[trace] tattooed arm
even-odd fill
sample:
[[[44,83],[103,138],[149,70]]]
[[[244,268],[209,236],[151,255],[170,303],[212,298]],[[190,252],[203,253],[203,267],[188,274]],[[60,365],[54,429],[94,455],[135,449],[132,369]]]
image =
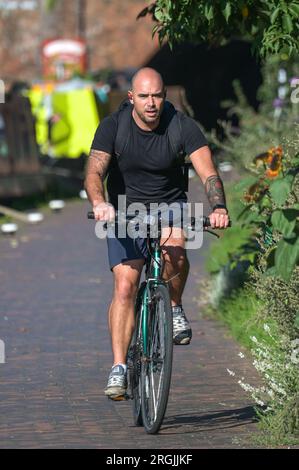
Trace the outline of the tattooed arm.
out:
[[[111,159],[111,155],[105,152],[92,149],[87,162],[85,181],[84,185],[89,199],[93,206],[96,220],[110,220],[114,218],[114,211],[112,206],[106,202],[105,198],[103,182]]]
[[[229,219],[228,216],[228,212],[226,208],[225,195],[223,185],[221,180],[213,163],[210,150],[208,146],[204,146],[192,153],[190,156],[191,161],[196,172],[201,179],[204,185],[208,199],[213,211],[210,217],[212,227],[217,228],[224,228],[228,226]]]
[[[212,175],[207,178],[205,184],[205,188],[208,199],[213,210],[217,208],[217,206],[226,210],[226,205],[223,184],[219,176],[216,174],[217,175]]]

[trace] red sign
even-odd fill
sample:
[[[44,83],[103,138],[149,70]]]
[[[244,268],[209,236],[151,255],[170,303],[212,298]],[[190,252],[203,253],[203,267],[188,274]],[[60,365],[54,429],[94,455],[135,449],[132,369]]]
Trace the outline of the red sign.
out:
[[[87,69],[87,50],[85,41],[78,39],[58,38],[44,41],[42,48],[43,72],[44,79],[49,79],[61,81],[70,79],[75,73],[79,73],[84,74]]]

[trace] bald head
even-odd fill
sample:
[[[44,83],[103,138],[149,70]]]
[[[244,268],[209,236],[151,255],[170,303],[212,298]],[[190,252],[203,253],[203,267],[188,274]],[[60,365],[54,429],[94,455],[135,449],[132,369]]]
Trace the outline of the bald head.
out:
[[[145,130],[153,130],[159,125],[160,117],[163,109],[166,93],[161,75],[154,69],[146,67],[139,70],[134,76],[132,80],[132,88],[128,93],[129,100],[133,106],[132,114],[134,119],[138,126]]]
[[[150,82],[151,83],[155,86],[161,89],[164,89],[164,85],[163,80],[161,76],[155,69],[148,67],[144,67],[137,71],[133,77],[131,82],[132,86],[131,87],[132,91],[146,83]]]

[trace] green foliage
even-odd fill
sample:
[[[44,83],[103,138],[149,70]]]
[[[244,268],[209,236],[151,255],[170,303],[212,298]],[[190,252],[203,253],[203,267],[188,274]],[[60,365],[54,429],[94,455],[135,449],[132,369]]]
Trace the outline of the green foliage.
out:
[[[263,406],[257,409],[258,415],[260,419],[260,427],[262,431],[259,437],[259,441],[267,445],[278,446],[284,443],[299,444],[299,376],[298,372],[299,356],[299,340],[291,340],[285,337],[273,335],[273,329],[266,323],[264,327],[271,341],[260,340],[253,336],[251,337],[252,343],[251,351],[254,358],[253,364],[263,379],[263,385],[258,387],[253,387],[241,380],[238,382],[245,391],[249,392],[258,405]]]
[[[260,230],[259,243],[261,247],[261,252],[259,264],[265,275],[278,276],[288,282],[299,260],[299,208],[298,204],[299,196],[299,169],[296,165],[297,154],[293,158],[289,153],[287,144],[285,147],[285,157],[283,161],[283,169],[276,179],[272,180],[264,175],[256,180],[255,184],[251,186],[245,196],[250,201],[240,217],[244,224],[253,224]],[[267,230],[268,239],[264,238]],[[298,137],[299,135],[299,125],[298,127]]]
[[[253,41],[253,48],[258,55],[265,57],[283,51],[290,55],[295,51],[299,51],[298,35],[299,31],[299,23],[298,18],[299,4],[298,0],[289,1],[277,0],[247,0],[246,3],[238,0],[171,0],[157,0],[154,4],[143,10],[141,16],[150,13],[158,23],[154,28],[154,32],[158,33],[161,43],[165,38],[171,44],[185,40],[201,42],[208,42],[214,45],[222,44],[232,37],[238,36]]]
[[[54,8],[57,3],[57,0],[46,0],[45,7],[46,5],[46,10],[50,11],[51,10]]]
[[[263,307],[263,304],[250,286],[245,287],[247,288],[235,290],[230,297],[222,300],[221,307],[214,310],[210,307],[210,313],[214,315],[226,325],[228,326],[232,335],[240,344],[249,349],[253,345],[249,337],[254,336],[261,340],[268,340],[268,336],[264,331],[262,325],[264,320],[263,320],[262,316],[257,316],[257,312]],[[275,322],[270,320],[271,325],[275,326]]]
[[[272,318],[278,326],[280,333],[287,336],[292,339],[299,337],[299,324],[298,320],[299,312],[299,268],[295,268],[288,283],[279,277],[271,276],[264,276],[261,270],[257,269],[253,269],[250,274],[249,283],[255,294],[261,301],[262,306],[257,314],[262,320],[267,322]]]
[[[257,442],[271,446],[299,443],[299,376],[298,372],[299,354],[299,167],[299,145],[298,104],[291,102],[287,79],[281,74],[286,98],[277,108],[272,105],[279,87],[277,77],[281,62],[270,59],[264,68],[264,84],[259,94],[263,101],[258,113],[249,109],[238,88],[239,104],[234,107],[241,119],[242,127],[239,136],[227,126],[227,138],[224,144],[215,140],[225,157],[234,161],[241,171],[240,182],[232,187],[226,187],[231,207],[235,208],[233,221],[240,231],[252,229],[259,247],[259,251],[248,271],[248,276],[244,288],[235,291],[218,303],[217,314],[230,328],[236,338],[250,349],[255,359],[254,364],[264,383],[262,387],[253,387],[239,379],[239,384],[263,407],[258,409],[261,431]],[[289,78],[299,74],[294,64],[284,64],[284,71]],[[218,257],[218,263],[225,258],[224,253],[212,247],[212,256]],[[269,338],[264,338],[261,333],[265,321]],[[236,256],[242,253],[242,245],[235,244]],[[229,252],[229,244],[222,244],[223,250],[227,250],[230,257],[235,255]],[[278,13],[273,11],[272,21],[276,21]],[[255,339],[253,344],[249,344],[249,336]],[[252,334],[252,324],[257,329]],[[244,167],[248,173],[244,179]]]
[[[209,257],[207,258],[206,267],[211,274],[214,274],[220,271],[222,267],[228,264],[233,268],[238,261],[248,260],[253,262],[255,254],[254,249],[251,243],[252,233],[252,229],[248,228],[242,229],[239,225],[234,225],[221,236],[221,240],[213,242],[213,247],[209,253]]]
[[[233,270],[239,262],[247,261],[252,264],[258,251],[258,248],[254,241],[254,230],[252,226],[243,227],[237,219],[238,215],[242,210],[243,206],[240,200],[242,195],[243,189],[242,184],[233,182],[235,183],[226,186],[227,204],[232,222],[232,226],[229,230],[219,231],[220,239],[213,241],[206,260],[205,267],[212,274],[216,274],[228,264]]]
[[[265,275],[279,276],[288,282],[299,259],[299,217],[299,125],[294,124],[299,115],[298,104],[291,102],[290,97],[291,88],[288,88],[288,78],[297,73],[296,64],[292,64],[281,69],[280,59],[270,59],[264,68],[264,84],[259,92],[263,102],[258,113],[249,108],[238,86],[235,88],[240,103],[232,108],[240,117],[242,125],[241,135],[236,135],[228,125],[224,125],[226,140],[224,144],[218,141],[213,133],[211,137],[221,152],[225,152],[225,158],[231,159],[243,172],[245,167],[249,177],[242,179],[235,189],[238,193],[234,195],[243,199],[244,206],[237,218],[243,228],[251,226],[256,232],[261,251],[260,262]],[[277,78],[279,74],[284,76],[284,92],[286,96],[285,103],[278,108],[273,108],[272,103],[278,91],[279,85]],[[243,197],[238,195],[240,191],[244,193]]]

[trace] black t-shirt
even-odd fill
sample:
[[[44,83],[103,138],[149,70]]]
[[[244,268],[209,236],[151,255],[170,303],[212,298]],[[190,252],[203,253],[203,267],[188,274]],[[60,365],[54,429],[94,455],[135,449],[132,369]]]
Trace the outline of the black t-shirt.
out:
[[[119,158],[114,155],[114,146],[117,130],[117,112],[103,119],[96,131],[91,149],[105,152],[112,155],[108,176],[107,187],[110,202],[117,208],[117,194],[127,194],[127,204],[134,202],[141,202],[146,205],[152,202],[160,203],[165,202],[169,203],[180,200],[186,201],[187,199],[184,189],[183,172],[182,167],[178,165],[178,161],[172,150],[167,131],[168,123],[163,111],[161,116],[159,126],[152,131],[145,131],[139,128],[132,117],[131,122],[130,137],[125,150]],[[192,118],[183,115],[181,121],[183,143],[183,149],[187,156],[208,143],[196,122]]]

